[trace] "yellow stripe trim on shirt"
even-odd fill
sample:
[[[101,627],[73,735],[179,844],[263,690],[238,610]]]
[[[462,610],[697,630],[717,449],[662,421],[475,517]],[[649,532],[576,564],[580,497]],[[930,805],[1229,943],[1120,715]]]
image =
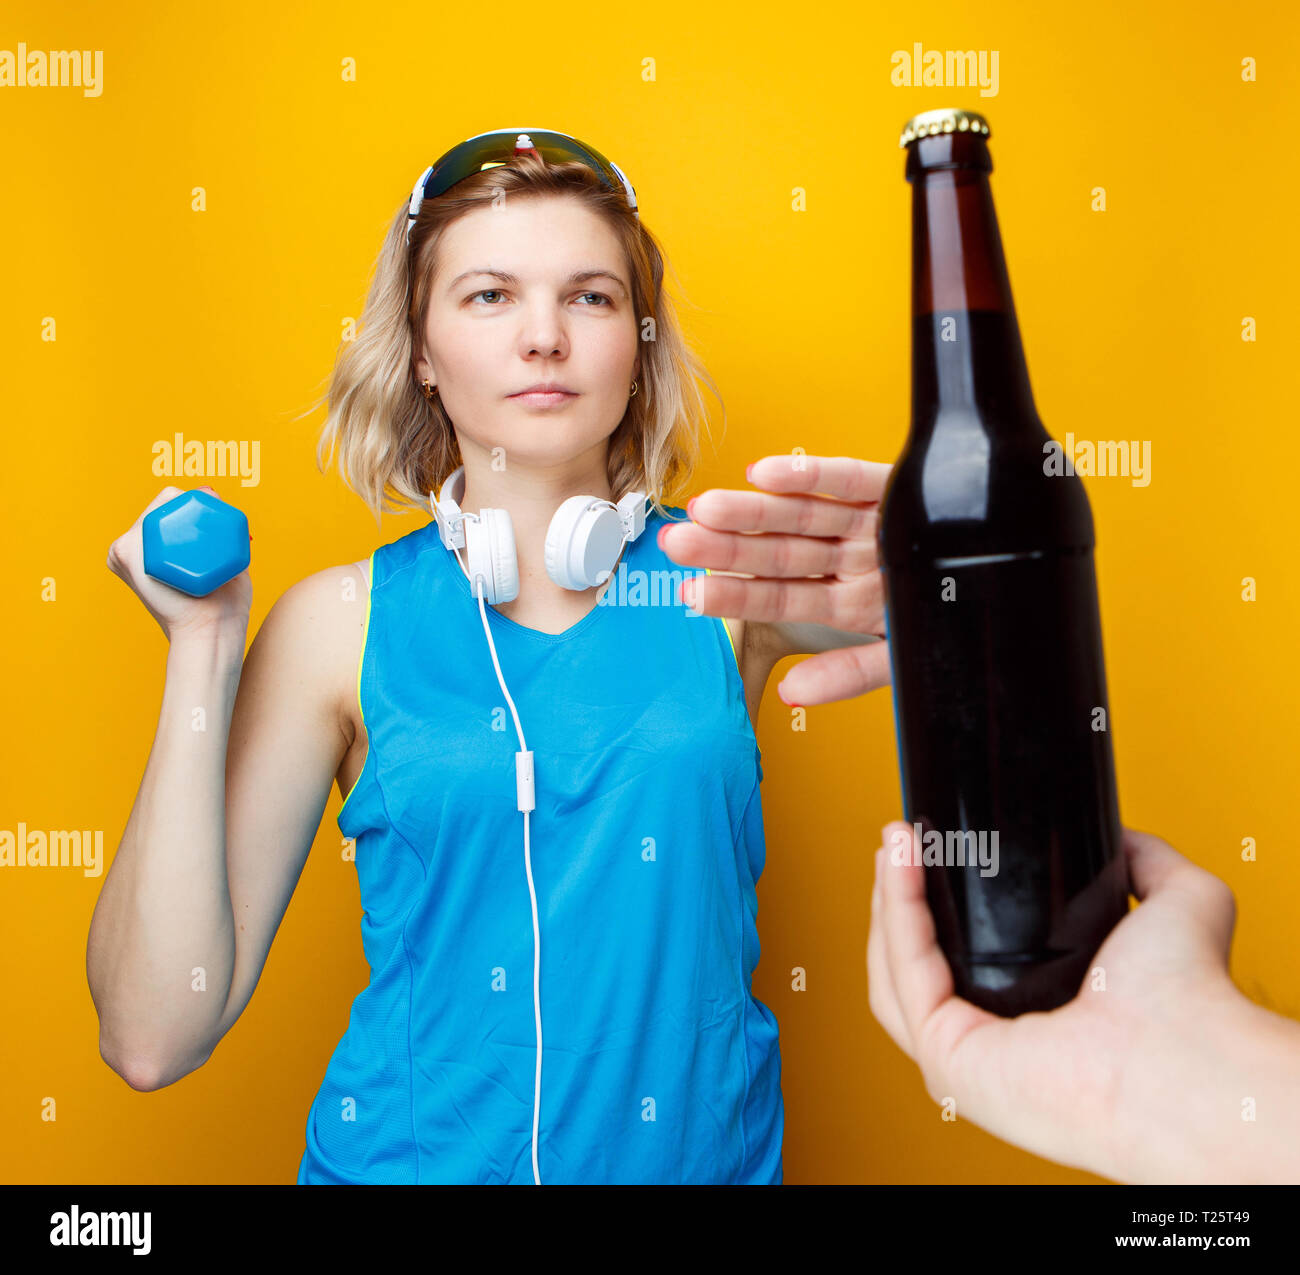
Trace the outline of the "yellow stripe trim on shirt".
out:
[[[724,618],[719,617],[722,621],[723,625],[728,637],[729,643],[733,652],[733,656],[736,660],[738,670],[739,668],[739,662],[735,647],[734,642],[729,626]],[[706,575],[711,575],[711,569],[704,568]]]
[[[374,574],[374,551],[369,558],[367,611],[364,624],[362,648],[358,663],[356,683],[356,696],[359,715],[369,737],[368,727],[365,722],[361,702],[361,679],[369,633],[373,596]],[[341,818],[346,807],[359,786],[362,775],[370,758],[373,742],[368,739],[367,756],[362,768],[343,802],[336,820]]]

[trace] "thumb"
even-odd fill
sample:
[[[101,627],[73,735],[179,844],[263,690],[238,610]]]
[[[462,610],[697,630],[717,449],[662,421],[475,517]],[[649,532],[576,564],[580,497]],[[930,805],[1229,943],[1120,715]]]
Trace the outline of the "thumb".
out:
[[[822,652],[802,661],[787,673],[776,689],[784,702],[793,706],[820,705],[864,695],[890,683],[889,650],[884,640],[865,635],[858,644]]]

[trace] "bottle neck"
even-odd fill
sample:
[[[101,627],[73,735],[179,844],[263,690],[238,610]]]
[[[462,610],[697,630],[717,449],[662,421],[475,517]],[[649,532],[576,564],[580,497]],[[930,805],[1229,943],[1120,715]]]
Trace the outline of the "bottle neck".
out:
[[[928,168],[909,156],[908,176],[913,186],[913,333],[912,430],[928,431],[941,416],[979,417],[986,431],[1013,431],[1022,423],[1038,424],[989,182],[990,163],[982,141],[967,163]]]

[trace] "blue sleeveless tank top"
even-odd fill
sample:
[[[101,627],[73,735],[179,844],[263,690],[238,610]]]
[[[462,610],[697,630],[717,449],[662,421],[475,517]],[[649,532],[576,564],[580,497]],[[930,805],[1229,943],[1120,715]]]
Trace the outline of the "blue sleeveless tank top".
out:
[[[783,1108],[776,1018],[750,991],[759,954],[755,886],[765,859],[760,755],[727,625],[677,602],[678,583],[699,572],[673,563],[655,543],[664,516],[651,510],[643,534],[625,549],[612,583],[588,615],[559,635],[528,629],[486,607],[500,664],[534,758],[536,808],[530,814],[530,850],[540,938],[540,1000],[543,1043],[537,1162],[542,1184],[780,1184],[782,1177]],[[375,550],[358,690],[369,753],[337,820],[355,846],[369,984],[358,996],[309,1112],[298,1184],[530,1184],[536,1055],[533,922],[516,788],[516,738],[469,581],[431,523]]]

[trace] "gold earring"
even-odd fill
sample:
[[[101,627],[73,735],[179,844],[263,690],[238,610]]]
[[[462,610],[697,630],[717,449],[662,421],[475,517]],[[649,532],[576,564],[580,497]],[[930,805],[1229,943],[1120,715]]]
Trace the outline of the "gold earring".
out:
[[[629,397],[633,397],[636,395],[638,387],[636,379],[634,379],[631,389],[631,393]]]
[[[422,384],[423,392],[426,400],[431,401],[437,392],[437,386],[431,386],[429,380],[425,379]]]

